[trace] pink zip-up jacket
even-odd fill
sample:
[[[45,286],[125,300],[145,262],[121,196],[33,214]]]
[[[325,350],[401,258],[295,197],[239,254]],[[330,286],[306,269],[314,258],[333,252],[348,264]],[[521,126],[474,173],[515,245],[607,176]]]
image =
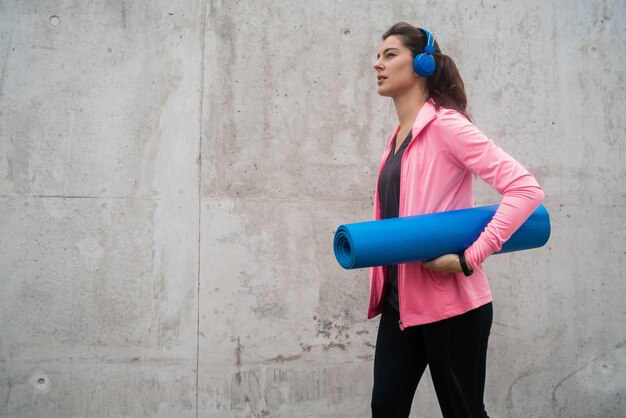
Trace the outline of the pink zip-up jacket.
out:
[[[533,176],[513,158],[498,147],[461,114],[454,110],[443,108],[436,109],[434,102],[430,99],[420,109],[412,129],[412,138],[402,157],[399,204],[399,217],[474,207],[473,178],[474,172],[503,196],[499,209],[479,237],[465,252],[466,260],[475,272],[467,278],[463,273],[434,272],[417,263],[398,264],[398,281],[400,328],[429,323],[459,315],[492,301],[492,296],[482,263],[489,255],[500,250],[503,244],[524,222],[543,200],[543,191]],[[370,269],[370,297],[368,315],[370,319],[381,313],[387,285],[383,266]],[[392,149],[393,139],[399,131],[399,125],[381,158],[379,175]],[[379,192],[377,185],[374,203],[374,220],[381,219]]]

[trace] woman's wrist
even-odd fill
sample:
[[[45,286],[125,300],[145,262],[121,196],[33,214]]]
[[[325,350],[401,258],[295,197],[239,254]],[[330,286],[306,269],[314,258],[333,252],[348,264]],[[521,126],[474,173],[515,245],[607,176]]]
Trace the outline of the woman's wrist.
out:
[[[473,274],[473,270],[466,260],[465,254],[466,253],[462,252],[457,256],[459,256],[459,260],[461,267],[462,270],[465,276],[469,276]]]

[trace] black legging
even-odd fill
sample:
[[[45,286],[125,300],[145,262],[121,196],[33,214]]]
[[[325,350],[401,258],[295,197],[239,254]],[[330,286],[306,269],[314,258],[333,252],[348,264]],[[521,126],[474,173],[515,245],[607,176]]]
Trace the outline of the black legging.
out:
[[[399,314],[388,302],[384,308],[380,322],[375,352],[374,371],[374,384],[371,407],[373,417],[393,418],[398,417],[408,417],[416,388],[427,365],[429,366],[432,379],[442,413],[444,418],[457,417],[488,418],[483,401],[487,345],[493,314],[492,304],[490,303],[458,316],[429,324],[406,328],[403,332],[398,327]]]

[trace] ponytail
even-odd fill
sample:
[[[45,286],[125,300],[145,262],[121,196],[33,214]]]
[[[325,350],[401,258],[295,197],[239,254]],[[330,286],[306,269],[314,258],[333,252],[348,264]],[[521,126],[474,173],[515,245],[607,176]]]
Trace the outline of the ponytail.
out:
[[[465,92],[464,84],[456,65],[450,57],[436,50],[434,56],[436,64],[436,68],[435,73],[426,79],[426,85],[430,96],[434,101],[437,108],[442,107],[453,109],[464,115],[467,119],[471,121],[471,117],[467,110],[467,100]]]
[[[435,52],[432,54],[435,61],[435,72],[426,78],[426,85],[430,98],[434,101],[436,108],[442,107],[456,110],[471,121],[471,117],[467,109],[467,98],[465,92],[464,84],[456,65],[450,57],[441,53],[437,41],[434,42]],[[395,24],[383,34],[382,39],[384,40],[393,35],[399,36],[403,44],[410,49],[414,56],[423,52],[427,43],[427,39],[423,31],[416,27],[404,22],[400,22]]]

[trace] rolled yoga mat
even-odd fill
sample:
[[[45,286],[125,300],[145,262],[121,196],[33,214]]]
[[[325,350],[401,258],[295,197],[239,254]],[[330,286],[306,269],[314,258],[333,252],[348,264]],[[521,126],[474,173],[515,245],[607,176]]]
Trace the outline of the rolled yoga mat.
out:
[[[459,253],[465,250],[477,239],[494,215],[499,205],[493,205],[466,209],[414,216],[339,225],[334,237],[334,253],[339,264],[346,269],[351,269],[376,266],[390,265],[409,262],[430,260],[445,254]],[[548,213],[544,205],[540,205],[525,222],[504,244],[499,253],[503,253],[541,247],[547,242],[550,235],[550,222]]]

